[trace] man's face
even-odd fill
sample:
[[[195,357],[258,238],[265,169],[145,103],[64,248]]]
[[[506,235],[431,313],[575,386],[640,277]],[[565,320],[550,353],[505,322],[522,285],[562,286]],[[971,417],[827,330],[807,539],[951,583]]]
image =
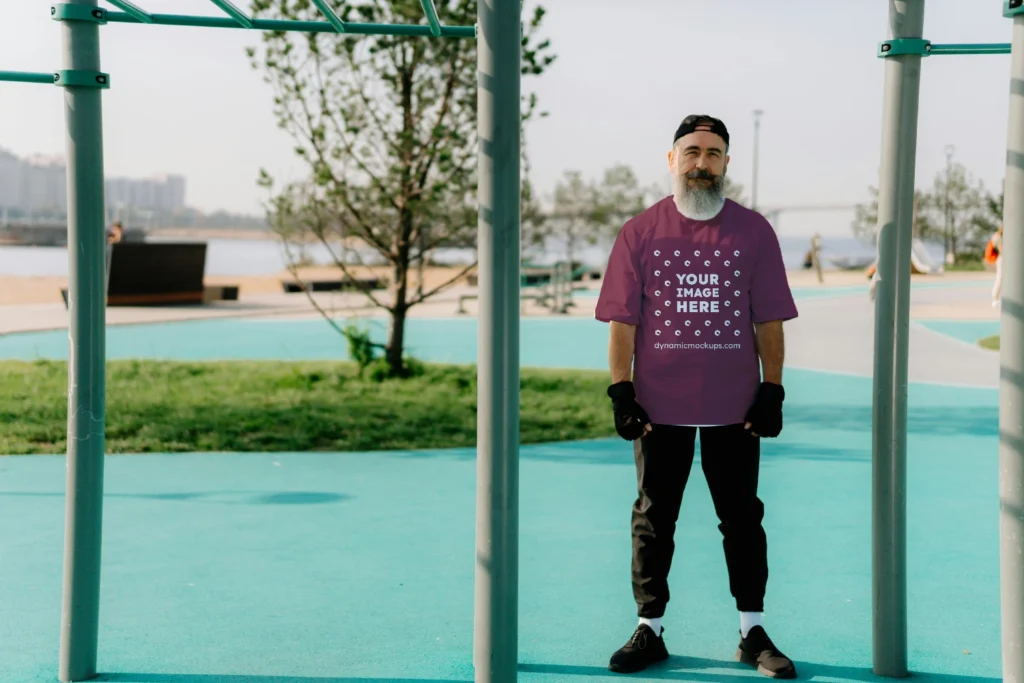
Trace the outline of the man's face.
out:
[[[726,153],[726,142],[718,135],[707,131],[699,130],[679,138],[667,157],[673,183],[673,194],[679,207],[686,215],[697,218],[713,216],[719,209],[723,200],[725,176],[729,159]]]
[[[688,177],[687,186],[693,188],[706,187],[710,185],[709,181],[721,176],[725,173],[729,161],[724,140],[716,134],[707,131],[699,130],[679,138],[668,156],[670,170],[676,177]]]

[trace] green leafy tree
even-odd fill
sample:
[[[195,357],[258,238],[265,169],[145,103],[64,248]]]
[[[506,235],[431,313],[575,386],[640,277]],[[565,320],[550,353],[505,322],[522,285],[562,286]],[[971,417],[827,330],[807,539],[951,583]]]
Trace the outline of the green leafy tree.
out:
[[[563,179],[557,182],[553,195],[553,214],[546,223],[550,228],[548,235],[564,245],[566,260],[573,264],[579,247],[585,244],[592,245],[597,243],[599,234],[597,216],[599,210],[597,206],[598,190],[595,182],[585,180],[579,171],[572,170],[564,173]]]
[[[988,223],[994,227],[998,227],[998,225],[1002,224],[1005,201],[1005,194],[1001,191],[999,195],[987,194],[985,201],[985,207],[986,211],[983,217]]]
[[[866,203],[855,206],[855,216],[851,226],[852,232],[856,238],[867,244],[875,245],[877,241],[878,203],[878,189],[871,185],[869,192],[871,199]],[[930,233],[933,229],[929,223],[930,217],[926,212],[922,212],[921,208],[930,202],[929,194],[915,189],[915,210],[913,220],[913,233],[915,237],[921,237]]]
[[[983,203],[984,209],[974,218],[976,226],[979,232],[984,238],[984,242],[987,243],[988,238],[994,233],[1003,222],[1004,198],[1004,193],[1000,192],[998,196],[987,193]],[[982,254],[984,249],[984,245],[982,245]]]
[[[354,243],[372,252],[391,272],[387,296],[367,287],[362,288],[374,305],[390,312],[390,326],[384,356],[392,376],[405,376],[404,341],[408,310],[462,278],[476,263],[431,289],[411,288],[412,274],[437,249],[475,244],[477,219],[477,46],[475,40],[324,33],[299,34],[273,31],[263,33],[261,46],[247,50],[254,69],[261,70],[274,92],[274,110],[280,126],[295,139],[297,156],[309,167],[306,179],[279,187],[264,170],[259,181],[269,191],[268,211],[272,225],[283,241],[322,243],[345,278],[354,280],[352,257],[360,252],[355,249],[344,258],[335,245]],[[389,24],[426,24],[420,0],[329,0],[344,21]],[[537,38],[546,11],[538,6],[524,20],[521,74],[525,78],[541,75],[554,59],[548,41]],[[253,14],[263,19],[324,20],[310,0],[251,0]],[[440,20],[447,25],[472,25],[476,22],[477,0],[442,0],[436,4]],[[522,115],[524,123],[537,113],[537,97],[524,91]]]
[[[602,236],[612,235],[616,234],[624,221],[640,213],[664,196],[656,186],[642,186],[631,167],[620,163],[606,169],[600,182],[595,187],[596,197],[593,218]]]
[[[983,250],[985,243],[1001,222],[1003,195],[993,196],[985,190],[983,183],[975,180],[962,164],[952,164],[948,171],[944,169],[937,173],[930,191],[915,190],[915,211],[913,223],[914,236],[926,241],[942,243],[946,252],[957,260],[977,258]],[[851,227],[855,237],[874,245],[877,239],[878,189],[870,186],[871,201],[857,206]]]
[[[541,212],[533,234],[534,242],[545,242],[552,239],[563,244],[567,260],[573,263],[580,247],[584,245],[595,245],[615,237],[624,223],[671,193],[670,187],[659,184],[641,184],[632,168],[619,162],[605,170],[599,179],[586,179],[580,171],[568,170],[556,184],[549,212]],[[723,194],[727,197],[744,205],[743,188],[726,175]]]
[[[585,245],[594,245],[616,234],[626,220],[640,213],[662,196],[654,186],[641,186],[632,168],[623,164],[617,164],[605,170],[600,179],[586,178],[577,170],[565,171],[561,180],[557,182],[551,197],[550,210],[542,214],[538,235],[545,242],[552,240],[563,245],[566,260],[575,263],[579,248]]]
[[[979,256],[989,235],[996,227],[986,230],[990,218],[989,197],[981,181],[976,181],[962,164],[956,163],[936,174],[932,188],[919,210],[925,215],[924,229],[919,236],[923,239],[944,243],[945,252],[957,259],[963,256]]]
[[[724,182],[723,192],[724,196],[743,206],[748,206],[748,201],[743,193],[744,189],[743,185],[736,182],[730,177],[726,175]]]
[[[525,260],[528,254],[542,253],[545,249],[545,242],[550,226],[540,197],[536,191],[530,178],[530,162],[526,151],[527,147],[524,134],[522,147],[521,170],[522,175],[521,190],[520,223],[521,227],[520,244],[520,261]],[[546,116],[546,112],[541,112],[539,116]]]
[[[597,197],[594,211],[591,217],[598,241],[614,239],[626,221],[640,213],[670,194],[657,184],[642,185],[631,168],[623,164],[616,164],[605,171],[601,180],[596,186]]]
[[[869,187],[870,200],[866,203],[856,205],[854,218],[851,224],[851,229],[855,237],[863,243],[875,245],[877,241],[878,201],[878,189],[874,186]]]

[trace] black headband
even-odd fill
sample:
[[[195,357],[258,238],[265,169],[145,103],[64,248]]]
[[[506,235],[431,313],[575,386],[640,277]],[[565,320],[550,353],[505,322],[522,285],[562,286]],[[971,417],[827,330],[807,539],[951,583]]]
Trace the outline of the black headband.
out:
[[[706,115],[690,115],[685,118],[677,130],[673,139],[673,145],[682,137],[688,134],[700,130],[704,130],[719,135],[725,142],[727,147],[729,144],[729,133],[724,123],[719,119]]]

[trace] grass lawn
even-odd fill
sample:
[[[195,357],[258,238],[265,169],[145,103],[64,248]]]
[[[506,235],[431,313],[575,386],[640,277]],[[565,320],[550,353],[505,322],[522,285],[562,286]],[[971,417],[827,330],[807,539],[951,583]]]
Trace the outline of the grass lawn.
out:
[[[964,260],[951,265],[945,265],[945,270],[951,272],[980,272],[985,270],[984,264],[979,260]]]
[[[986,337],[978,341],[978,344],[983,348],[991,350],[999,350],[1000,346],[1000,335],[994,335],[992,336]]]
[[[106,444],[108,453],[235,451],[276,451],[412,449],[474,446],[476,439],[476,367],[427,365],[421,377],[380,382],[359,377],[356,364],[335,362],[164,362],[160,361],[109,361],[107,376]],[[522,369],[521,374],[521,444],[615,436],[611,408],[606,394],[607,372]],[[66,449],[67,364],[59,361],[0,361],[0,454],[64,453]]]

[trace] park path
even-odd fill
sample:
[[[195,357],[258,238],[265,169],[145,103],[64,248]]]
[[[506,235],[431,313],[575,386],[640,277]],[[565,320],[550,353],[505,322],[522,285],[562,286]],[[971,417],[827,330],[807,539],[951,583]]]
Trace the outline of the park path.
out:
[[[909,380],[913,382],[926,382],[983,387],[997,387],[999,372],[999,354],[931,329],[924,324],[929,319],[956,321],[998,321],[998,315],[989,305],[987,279],[969,281],[943,277],[935,280],[915,280],[911,295]],[[800,316],[786,324],[786,362],[791,367],[867,376],[873,373],[874,308],[863,286],[828,286],[820,288],[803,283],[795,288]],[[202,306],[109,308],[106,321],[110,326],[234,318],[288,319],[318,317],[305,295],[263,295],[246,296],[241,302],[215,302]],[[0,334],[67,329],[68,313],[62,304],[32,304],[0,307]],[[456,317],[456,300],[467,289],[456,288],[417,308],[412,317]],[[320,294],[316,297],[325,309],[334,312],[359,310],[361,315],[380,313],[364,308],[349,295]],[[592,318],[597,296],[575,296],[576,306],[570,310],[570,316]],[[524,304],[523,316],[549,318],[552,314],[530,302]],[[476,315],[475,301],[467,303],[468,319]]]
[[[910,381],[985,387],[997,387],[999,375],[999,354],[928,328],[914,312],[925,312],[963,319],[963,310],[978,312],[989,308],[984,317],[976,313],[972,318],[995,318],[996,312],[990,310],[987,288],[966,284],[958,287],[925,288],[915,287],[911,293],[911,312],[908,375]],[[800,317],[786,324],[786,358],[788,366],[868,376],[873,375],[874,331],[874,306],[864,292],[834,297],[810,298],[798,301]]]

